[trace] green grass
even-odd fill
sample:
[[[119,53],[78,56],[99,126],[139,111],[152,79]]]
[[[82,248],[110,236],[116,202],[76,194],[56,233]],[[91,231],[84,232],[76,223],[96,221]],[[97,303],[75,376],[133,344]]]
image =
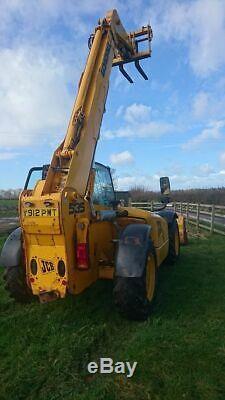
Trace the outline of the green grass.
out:
[[[18,199],[14,199],[10,200],[6,199],[0,199],[0,218],[3,217],[14,217],[18,216]]]
[[[112,300],[112,283],[99,281],[81,295],[76,297],[69,296],[65,299],[44,305],[34,302],[29,305],[18,305],[11,300],[0,285],[0,311],[1,315],[0,336],[0,398],[14,400],[34,399],[51,400],[61,399],[76,400],[134,400],[169,400],[194,399],[215,400],[224,399],[225,385],[225,239],[217,235],[212,238],[191,239],[189,246],[182,248],[180,260],[175,267],[163,267],[160,272],[158,292],[153,314],[147,322],[141,323],[125,321],[115,311]],[[139,362],[135,374],[130,379],[120,375],[88,375],[86,368],[87,363],[105,356],[112,358],[116,361],[126,360]]]

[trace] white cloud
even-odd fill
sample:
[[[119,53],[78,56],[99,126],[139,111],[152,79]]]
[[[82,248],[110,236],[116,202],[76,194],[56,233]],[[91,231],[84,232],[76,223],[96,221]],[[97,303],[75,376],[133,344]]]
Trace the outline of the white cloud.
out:
[[[218,173],[219,177],[220,175],[224,176],[225,174],[225,170],[220,170]],[[222,185],[223,186],[225,186],[223,182]]]
[[[116,129],[118,130],[111,131],[113,130],[108,130],[104,131],[102,135],[103,137],[108,139],[119,138],[157,138],[172,131],[173,131],[174,128],[172,124],[167,123],[160,121],[154,121],[150,122],[136,125],[130,125],[123,127]]]
[[[199,188],[203,188],[220,187],[225,185],[225,168],[220,170],[206,174],[198,173],[193,175],[191,174],[179,174],[169,175],[171,183],[171,190],[184,189]],[[146,188],[150,190],[159,191],[159,176],[161,175],[156,174],[150,175],[152,176],[146,175],[135,174],[132,176],[128,175],[122,176],[117,178],[118,184],[118,190],[128,190],[136,186],[141,186]]]
[[[64,137],[74,97],[71,93],[71,88],[74,82],[78,82],[86,54],[83,50],[84,46],[84,39],[86,44],[88,35],[93,29],[93,22],[97,24],[98,16],[104,16],[107,9],[118,8],[129,18],[133,16],[135,11],[139,8],[140,2],[131,0],[127,5],[122,3],[118,0],[96,0],[93,4],[92,0],[85,0],[79,4],[70,0],[53,0],[36,2],[36,0],[13,0],[9,2],[0,2],[1,23],[0,28],[0,72],[1,76],[0,87],[0,136],[1,146],[9,149],[19,147],[33,146],[45,142],[49,144],[54,143]],[[142,115],[147,106],[137,105]]]
[[[123,113],[124,109],[124,106],[122,105],[120,105],[117,110],[116,113],[116,117],[120,117]]]
[[[18,153],[8,152],[0,152],[0,161],[10,160],[13,159],[18,156]]]
[[[148,188],[152,190],[159,190],[159,180],[153,176],[135,174],[134,176],[130,176],[128,175],[120,177],[119,176],[117,180],[118,184],[118,189],[121,190],[128,190],[132,188],[132,187],[141,186]]]
[[[196,41],[194,41],[192,36],[192,42],[190,48],[190,62],[195,72],[201,75],[208,75],[210,72],[215,71],[225,63],[225,51],[224,42],[221,38],[225,37],[225,10],[224,1],[218,0],[210,1],[212,0],[200,0],[193,4],[192,15],[194,18],[194,25],[193,36],[196,36]]]
[[[126,108],[123,108],[123,119],[126,124],[117,129],[113,130],[107,130],[103,131],[102,136],[107,139],[120,138],[157,138],[174,130],[176,130],[172,124],[159,120],[151,120],[150,113],[151,107],[147,106],[143,104],[138,104],[134,103]]]
[[[132,155],[129,151],[125,151],[118,153],[114,153],[110,155],[110,161],[115,165],[126,165],[132,163],[134,161],[134,157]]]
[[[221,153],[220,156],[220,162],[222,166],[225,166],[225,151]]]
[[[1,17],[0,32],[0,129],[0,144],[3,149],[8,149],[40,145],[44,143],[48,146],[55,145],[64,137],[74,98],[71,89],[79,79],[83,62],[88,50],[84,54],[83,49],[84,44],[81,39],[82,34],[85,38],[85,45],[88,35],[92,29],[83,17],[101,9],[104,2],[107,6],[108,1],[96,0],[95,4],[88,0],[84,0],[79,8],[72,0],[51,0],[47,1],[25,0],[13,0],[9,2],[0,1],[0,13]]]
[[[140,124],[138,134],[137,132],[137,136],[142,137],[152,137],[156,138],[171,132],[176,129],[174,127],[172,124],[161,121],[152,121],[146,123]]]
[[[133,103],[133,104],[127,107],[125,111],[124,119],[129,123],[136,123],[144,121],[149,118],[151,109],[151,107],[146,105],[142,104]]]
[[[194,149],[198,147],[203,143],[208,140],[216,140],[221,138],[222,137],[221,130],[225,125],[225,121],[214,121],[205,129],[199,134],[194,137],[185,143],[181,146],[183,150],[190,150]]]
[[[64,67],[62,62],[53,55],[38,47],[20,47],[15,49],[4,49],[0,50],[0,73],[1,77],[0,86],[0,133],[1,147],[8,148],[22,147],[37,144],[41,144],[45,141],[54,139],[57,135],[64,135],[72,104],[72,99],[67,88],[69,71]]]
[[[168,41],[174,40],[183,42],[188,52],[187,55],[189,62],[193,70],[197,75],[206,76],[215,71],[225,64],[225,43],[223,39],[225,36],[225,7],[224,0],[197,0],[192,2],[176,1],[155,1],[153,6],[143,13],[145,19],[147,11],[151,17],[155,34],[155,38],[162,39]]]
[[[42,36],[47,34],[51,36],[53,29],[57,25],[63,26],[71,31],[80,37],[83,34],[87,35],[90,31],[90,27],[88,25],[88,17],[93,16],[104,17],[106,10],[118,7],[119,0],[95,0],[95,2],[88,0],[83,0],[79,5],[76,1],[68,0],[38,0],[13,0],[9,1],[0,1],[1,29],[5,35],[10,33],[12,25],[14,28],[17,35],[17,32],[21,38],[30,34],[37,36]]]
[[[154,36],[154,47],[159,39],[181,42],[183,62],[188,60],[194,72],[199,76],[204,77],[217,70],[225,63],[224,39],[225,33],[225,13],[224,0],[211,0],[181,1],[154,0],[148,13],[148,2],[140,0],[131,0],[127,3],[116,0],[85,0],[79,4],[71,0],[39,0],[13,0],[11,1],[0,1],[1,22],[0,27],[0,137],[1,149],[0,158],[5,160],[18,154],[15,150],[20,147],[37,145],[45,141],[46,147],[51,142],[64,136],[74,96],[70,94],[72,85],[79,79],[80,71],[87,52],[83,50],[90,32],[100,16],[104,16],[106,10],[114,7],[119,9],[122,20],[126,19],[128,26],[138,27],[141,18],[144,24],[149,20],[153,22]],[[119,128],[103,132],[103,136],[110,138],[157,138],[174,131],[175,127],[161,118],[148,104],[133,103],[127,108],[122,106],[116,116],[125,118]],[[220,137],[224,114],[224,97],[217,98],[217,103],[210,92],[199,92],[194,100],[193,107],[194,115],[198,118],[209,116],[220,120],[208,126],[199,135],[182,146],[192,149],[207,140],[215,140]],[[189,185],[189,187],[206,182],[207,168],[205,163],[201,172],[199,169],[196,176],[184,176],[181,171],[175,171],[171,178],[176,185]],[[133,177],[120,177],[124,180],[143,183],[155,185],[157,173],[151,177],[137,174]],[[224,175],[224,169],[216,173],[208,171],[210,182],[218,182]],[[124,79],[118,71],[113,85],[118,86],[123,81],[123,91],[132,89],[132,85],[124,85]],[[166,102],[178,113],[169,96]],[[180,146],[180,144],[165,144],[161,147]],[[221,88],[224,83],[221,78]],[[221,162],[223,166],[223,156]]]
[[[225,102],[224,89],[216,85],[214,89],[207,92],[203,91],[198,92],[193,99],[192,112],[194,117],[200,120],[205,120],[216,119],[220,118],[220,119],[224,118],[225,114],[225,106],[224,108]]]
[[[199,174],[204,176],[208,176],[214,172],[214,169],[211,165],[207,163],[200,165],[198,169],[199,169]]]
[[[193,104],[193,113],[196,118],[202,118],[207,113],[209,104],[208,103],[209,101],[208,94],[205,92],[202,91],[198,93],[197,94],[194,99]]]
[[[169,176],[180,175],[182,174],[184,169],[183,165],[181,165],[181,163],[176,161],[172,161],[163,166],[159,165],[159,167],[160,169],[156,171],[156,175],[158,178],[162,176]]]

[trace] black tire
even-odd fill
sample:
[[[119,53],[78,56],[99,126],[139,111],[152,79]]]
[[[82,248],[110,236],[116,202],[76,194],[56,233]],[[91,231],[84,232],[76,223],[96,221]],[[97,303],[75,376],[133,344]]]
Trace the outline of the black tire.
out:
[[[167,259],[167,263],[172,265],[176,262],[179,257],[180,253],[180,245],[179,230],[178,226],[177,221],[175,218],[172,223],[169,227],[168,231],[169,237],[169,249]]]
[[[10,297],[14,298],[17,302],[23,303],[27,303],[31,301],[32,297],[32,293],[29,287],[27,286],[26,281],[25,273],[23,267],[19,266],[13,266],[15,267],[10,267],[6,268],[4,275],[5,284],[5,288],[9,293]]]
[[[142,276],[140,277],[117,277],[115,281],[113,293],[114,297],[114,303],[119,313],[128,319],[133,320],[139,321],[143,321],[147,319],[151,312],[155,295],[156,290],[157,278],[157,272],[156,257],[152,253],[148,255],[154,259],[154,269],[155,273],[154,290],[150,301],[147,297],[146,280],[147,272],[146,266]],[[146,261],[146,265],[147,267],[147,259]]]

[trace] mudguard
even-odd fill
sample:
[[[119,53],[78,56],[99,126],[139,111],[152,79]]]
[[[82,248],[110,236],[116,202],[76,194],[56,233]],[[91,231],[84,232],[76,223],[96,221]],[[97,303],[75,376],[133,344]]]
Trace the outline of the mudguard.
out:
[[[187,245],[188,243],[188,236],[186,222],[186,217],[183,215],[179,215],[178,218],[178,224],[180,240],[180,244],[183,245]]]
[[[174,220],[178,218],[178,216],[176,212],[172,210],[162,210],[155,213],[157,214],[163,218],[167,221],[169,226],[171,225]]]
[[[143,273],[146,263],[147,258],[149,251],[153,246],[150,237],[151,226],[143,224],[130,224],[123,230],[119,242],[118,249],[116,259],[116,264],[115,277],[141,277]]]
[[[21,260],[22,251],[21,240],[21,228],[19,227],[13,231],[9,236],[6,241],[3,247],[0,258],[0,265],[6,268],[19,265],[19,264]]]

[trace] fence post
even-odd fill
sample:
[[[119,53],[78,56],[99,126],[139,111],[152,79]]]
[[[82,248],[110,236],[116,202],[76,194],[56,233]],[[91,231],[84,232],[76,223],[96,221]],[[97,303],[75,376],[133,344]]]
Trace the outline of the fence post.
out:
[[[213,203],[211,210],[211,218],[210,233],[212,234],[214,230],[214,226],[215,212],[215,206]]]
[[[153,212],[154,208],[153,203],[153,199],[151,202],[151,212]]]
[[[180,202],[180,214],[182,214],[182,202]]]
[[[196,217],[196,227],[198,233],[199,231],[199,224],[200,210],[200,206],[201,205],[197,204]]]
[[[186,219],[188,225],[189,222],[189,203],[187,203]]]

